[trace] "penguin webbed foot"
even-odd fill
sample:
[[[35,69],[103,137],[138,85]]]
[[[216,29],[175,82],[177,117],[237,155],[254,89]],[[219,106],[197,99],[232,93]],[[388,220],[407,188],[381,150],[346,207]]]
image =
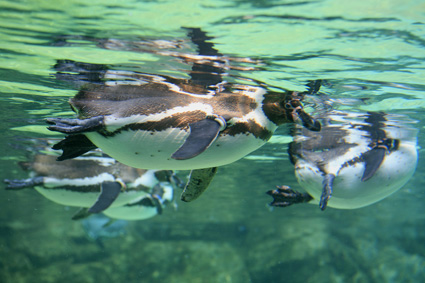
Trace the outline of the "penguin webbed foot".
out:
[[[57,150],[61,150],[63,151],[62,155],[57,158],[57,161],[61,161],[74,158],[86,153],[97,148],[85,135],[81,134],[77,134],[73,135],[70,135],[66,137],[61,141],[53,145],[52,149]]]
[[[189,178],[189,180],[186,185],[181,195],[181,200],[185,202],[189,202],[194,200],[198,198],[208,187],[210,183],[214,177],[217,171],[217,167],[211,167],[213,168],[196,169],[191,171]]]
[[[18,190],[33,187],[39,185],[43,185],[44,181],[43,177],[34,177],[36,178],[24,179],[4,179],[4,183],[8,186],[6,186],[6,190]]]
[[[313,198],[307,193],[303,193],[293,190],[288,186],[279,186],[274,190],[270,190],[265,193],[273,197],[273,201],[269,204],[270,206],[283,207],[287,207],[293,204],[301,203],[305,203],[311,201]]]
[[[67,134],[80,134],[86,132],[91,132],[101,130],[104,126],[104,116],[98,116],[85,119],[80,119],[58,118],[50,118],[46,119],[46,122],[51,125],[47,128],[52,131],[55,131]]]

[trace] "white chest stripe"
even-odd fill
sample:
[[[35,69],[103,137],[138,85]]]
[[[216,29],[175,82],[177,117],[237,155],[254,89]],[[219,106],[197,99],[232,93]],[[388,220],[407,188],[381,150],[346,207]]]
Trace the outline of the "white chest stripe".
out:
[[[106,181],[115,181],[116,179],[114,176],[108,173],[102,173],[97,176],[93,177],[89,177],[77,179],[71,179],[63,178],[65,179],[60,179],[49,177],[44,177],[44,183],[45,187],[50,188],[54,187],[67,186],[73,186],[77,187],[80,186],[84,186],[95,185],[100,184]]]
[[[134,115],[127,117],[117,117],[113,115],[107,116],[105,118],[105,122],[108,131],[113,131],[122,127],[126,125],[140,123],[161,121],[162,120],[173,115],[188,112],[201,111],[207,114],[205,115],[210,115],[214,114],[212,106],[208,104],[202,103],[192,103],[187,106],[181,107],[181,106],[170,109],[160,113],[148,115]]]

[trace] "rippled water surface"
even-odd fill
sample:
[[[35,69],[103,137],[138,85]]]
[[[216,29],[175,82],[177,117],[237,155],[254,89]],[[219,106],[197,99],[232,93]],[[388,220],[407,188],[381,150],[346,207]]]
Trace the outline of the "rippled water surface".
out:
[[[177,1],[41,1],[3,0],[0,4],[0,83],[1,147],[0,168],[1,178],[26,178],[28,174],[20,169],[18,162],[27,160],[29,154],[25,147],[29,138],[61,138],[46,129],[43,119],[50,117],[73,117],[67,101],[76,94],[76,88],[55,79],[53,66],[61,59],[112,66],[117,69],[187,78],[188,66],[164,55],[135,51],[127,47],[104,49],[98,43],[101,39],[112,39],[131,42],[148,39],[184,39],[185,31],[180,27],[197,27],[207,32],[219,52],[233,57],[248,57],[261,63],[253,70],[230,70],[230,78],[260,81],[272,87],[303,91],[307,82],[316,79],[327,80],[322,92],[336,101],[338,110],[361,111],[381,111],[409,116],[418,131],[419,162],[415,175],[401,190],[381,202],[357,210],[320,209],[315,205],[306,204],[272,209],[266,205],[272,200],[264,192],[283,184],[298,187],[287,153],[288,127],[280,128],[270,143],[240,161],[221,167],[210,188],[196,202],[167,205],[162,215],[146,220],[128,222],[124,232],[92,241],[80,221],[71,221],[74,209],[53,203],[32,190],[12,191],[0,190],[0,282],[425,282],[425,221],[424,164],[422,157],[425,98],[425,2],[418,0],[392,0],[349,1],[329,0],[307,1],[197,1],[193,0]],[[243,67],[253,67],[248,63],[239,63]]]

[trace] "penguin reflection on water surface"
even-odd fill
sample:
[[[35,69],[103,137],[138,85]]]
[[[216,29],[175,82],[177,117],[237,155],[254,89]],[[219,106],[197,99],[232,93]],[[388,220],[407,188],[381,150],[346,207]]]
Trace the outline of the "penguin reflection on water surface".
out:
[[[7,185],[6,190],[17,190],[27,188],[33,188],[48,199],[61,205],[83,207],[74,217],[74,219],[83,218],[93,213],[103,213],[112,218],[131,220],[141,220],[161,213],[164,203],[171,201],[173,196],[173,187],[180,185],[180,181],[172,171],[145,170],[132,168],[124,165],[107,156],[101,156],[92,153],[87,156],[61,162],[56,162],[56,156],[45,154],[36,154],[32,161],[19,163],[26,170],[31,171],[32,177],[28,179],[14,180],[3,180]]]
[[[226,70],[231,69],[227,62],[235,60],[220,54],[213,46],[204,32],[196,28],[187,28],[188,35],[198,52],[198,55],[170,53],[174,57],[193,64],[188,79],[134,72],[111,70],[105,66],[60,60],[55,67],[59,79],[68,80],[83,86],[75,97],[70,100],[71,107],[78,115],[78,119],[47,118],[51,130],[69,134],[63,141],[54,146],[54,149],[62,149],[63,153],[59,160],[74,158],[94,148],[98,147],[106,153],[124,164],[137,168],[175,170],[192,170],[189,181],[184,189],[181,199],[186,202],[196,199],[208,186],[215,174],[218,166],[225,165],[236,161],[265,144],[270,138],[279,125],[299,121],[309,130],[320,131],[320,123],[312,119],[303,109],[301,102],[306,93],[285,91],[279,92],[269,90],[263,87],[232,83],[223,80]]]
[[[387,114],[380,112],[355,113],[349,112],[331,111],[325,114],[322,120],[322,131],[315,133],[296,126],[293,137],[294,141],[290,144],[288,150],[291,162],[295,165],[295,172],[298,182],[308,193],[303,193],[293,190],[287,186],[282,186],[268,192],[274,199],[271,205],[285,207],[295,203],[312,202],[319,202],[319,206],[323,211],[327,206],[342,209],[351,209],[363,207],[374,203],[392,194],[405,185],[415,172],[418,157],[416,146],[417,130],[410,126],[412,122],[403,116]]]

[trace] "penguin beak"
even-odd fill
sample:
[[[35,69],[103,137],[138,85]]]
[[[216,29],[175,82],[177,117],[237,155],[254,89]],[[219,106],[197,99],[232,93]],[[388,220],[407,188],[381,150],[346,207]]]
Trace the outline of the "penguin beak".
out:
[[[288,116],[292,116],[292,121],[300,123],[300,121],[302,125],[309,130],[314,131],[319,131],[321,130],[321,126],[320,122],[314,119],[308,114],[305,112],[301,103],[302,98],[303,98],[302,94],[295,92],[294,91],[290,97],[289,101],[286,101],[285,107]]]
[[[301,108],[297,109],[295,109],[293,113],[293,120],[296,121],[301,121],[302,125],[306,128],[311,131],[319,131],[321,130],[321,126],[320,122],[314,119]]]

